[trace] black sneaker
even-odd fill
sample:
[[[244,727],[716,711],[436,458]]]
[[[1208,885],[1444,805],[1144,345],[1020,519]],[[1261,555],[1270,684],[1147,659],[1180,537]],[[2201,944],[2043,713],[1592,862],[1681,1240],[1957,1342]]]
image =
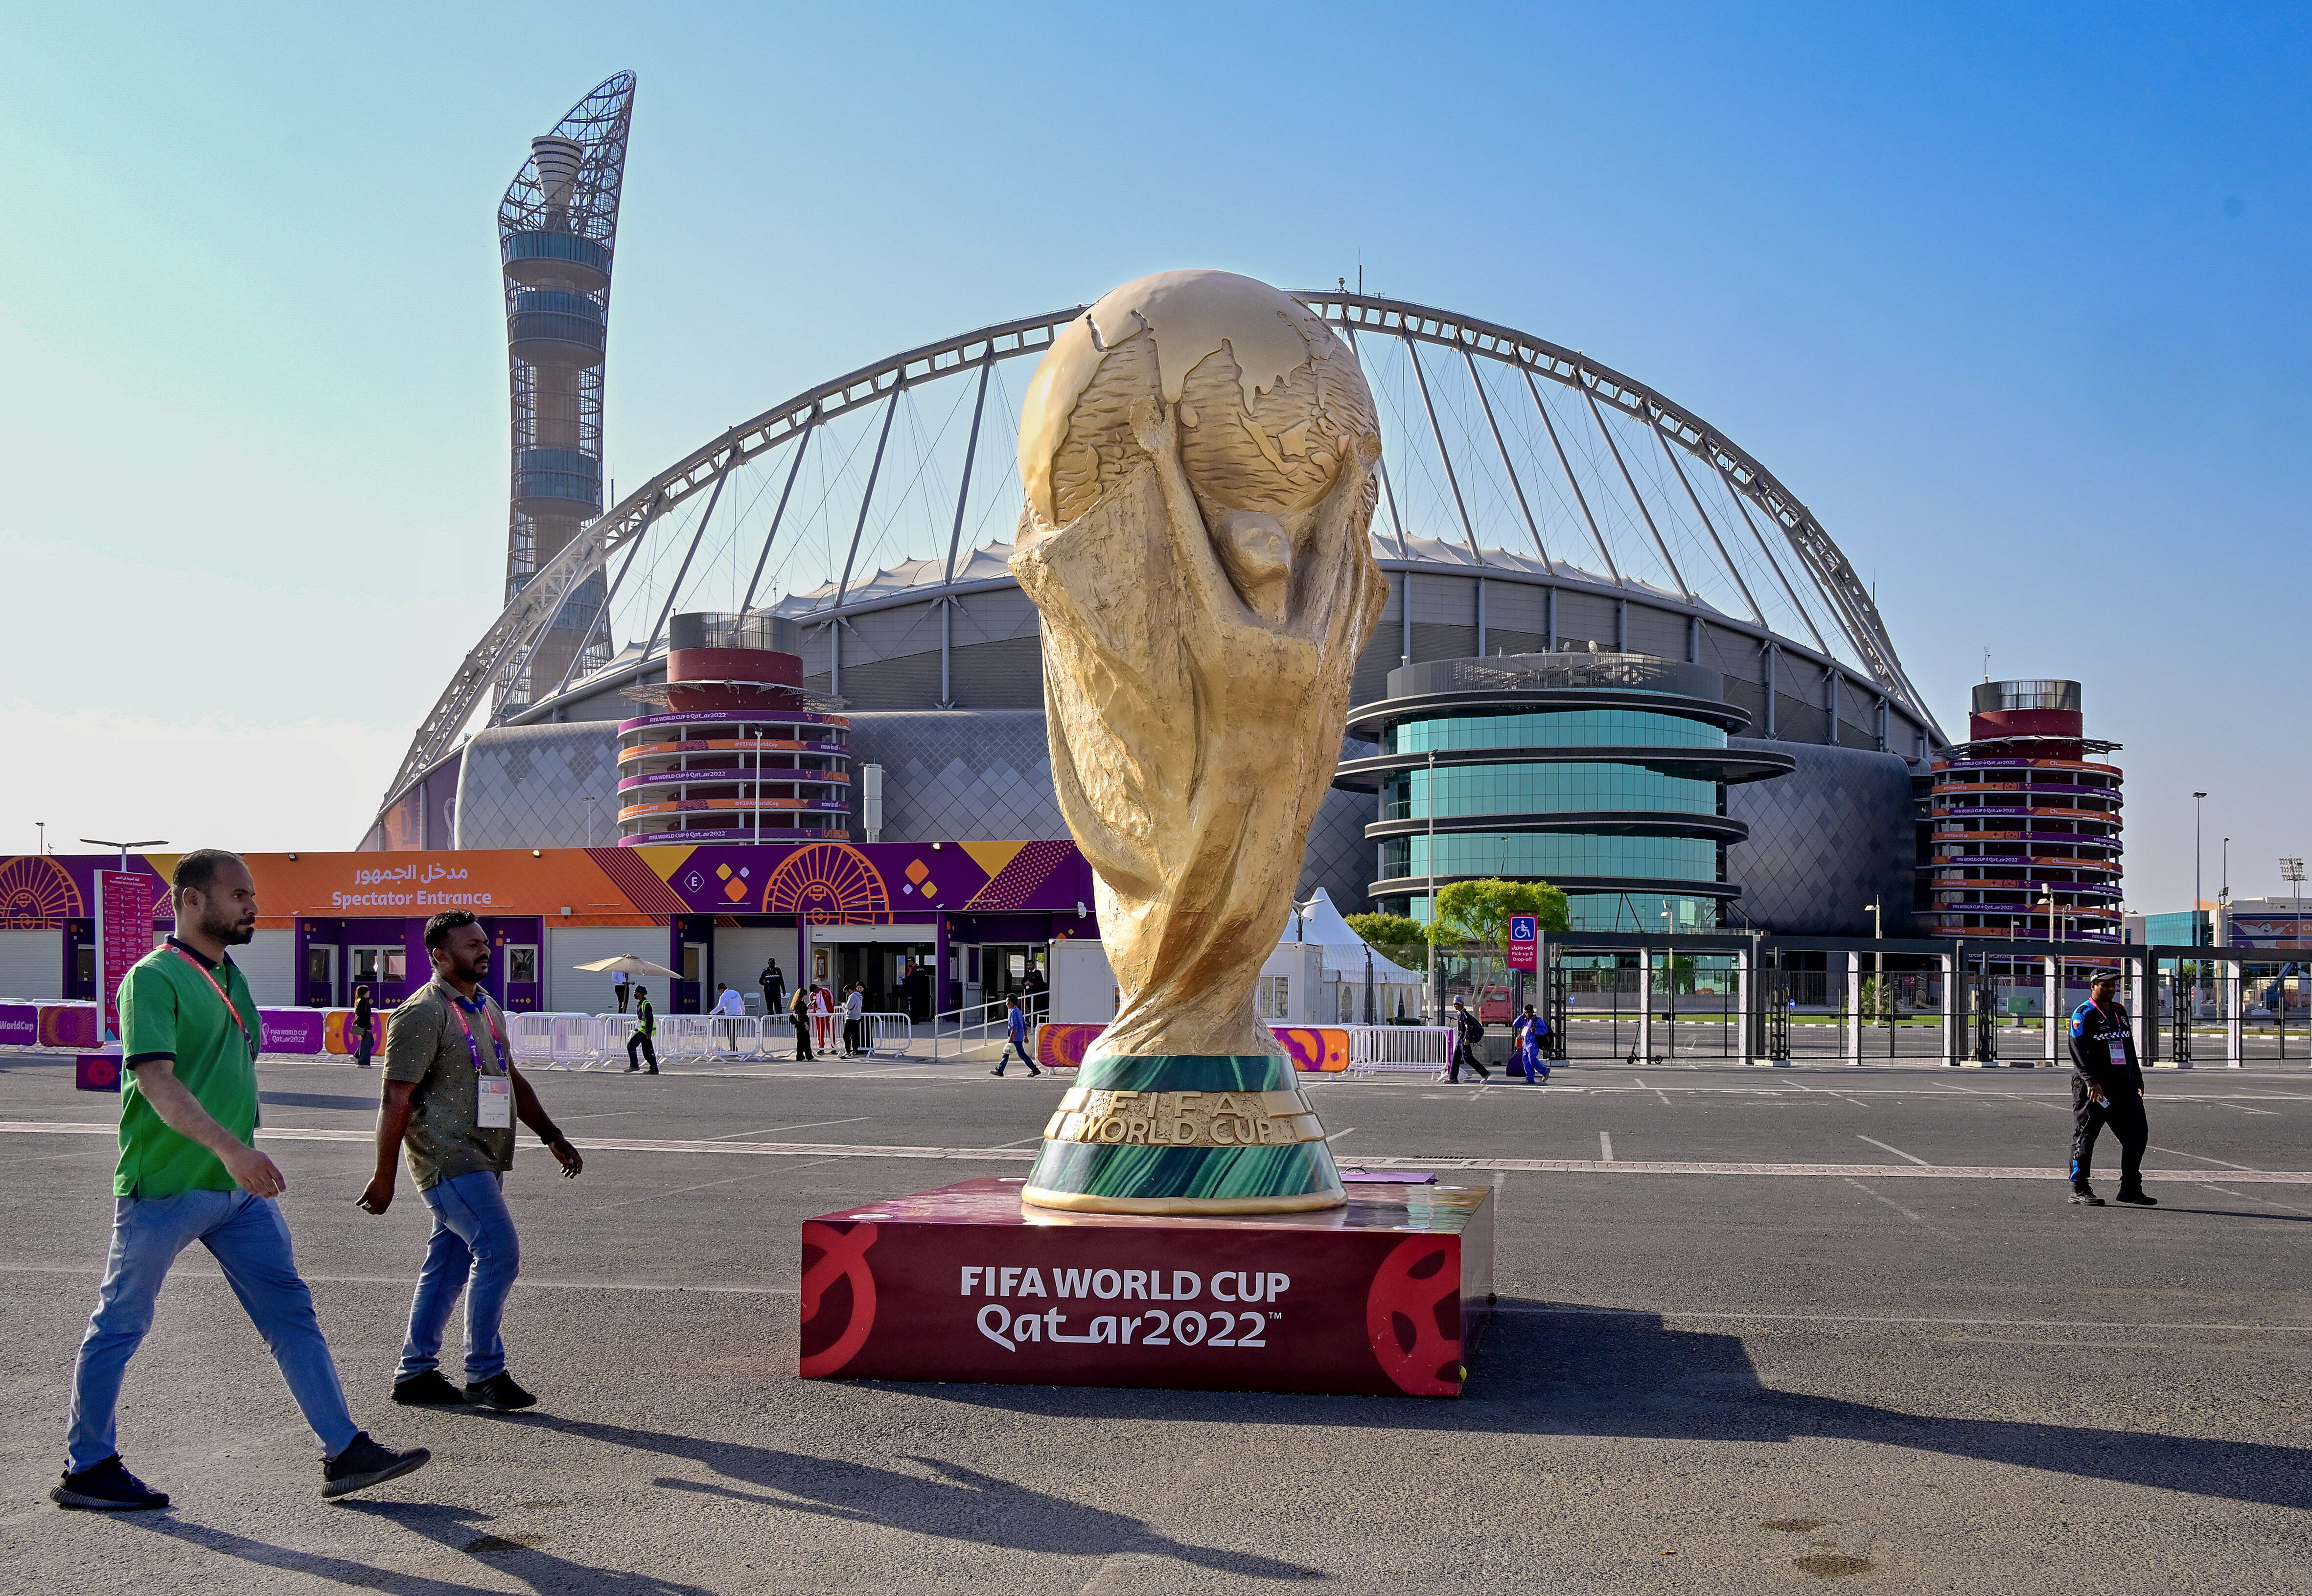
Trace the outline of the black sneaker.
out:
[[[2094,1193],[2085,1182],[2073,1185],[2070,1197],[2071,1203],[2082,1206],[2106,1206],[2103,1199]]]
[[[2131,1190],[2121,1190],[2115,1199],[2117,1202],[2130,1206],[2147,1207],[2158,1206],[2157,1200],[2138,1189]]]
[[[447,1380],[437,1369],[398,1381],[393,1384],[392,1400],[396,1404],[407,1406],[458,1406],[466,1404],[467,1399],[458,1387]]]
[[[335,1498],[411,1473],[431,1461],[430,1451],[422,1447],[396,1452],[375,1442],[363,1431],[336,1457],[326,1460],[323,1465],[324,1482],[321,1494],[326,1498]]]
[[[96,1511],[147,1511],[166,1508],[171,1503],[167,1494],[153,1490],[127,1470],[117,1452],[86,1470],[64,1472],[60,1485],[50,1489],[51,1498],[63,1508]]]
[[[466,1384],[464,1393],[467,1402],[485,1405],[501,1411],[519,1410],[534,1406],[537,1400],[535,1396],[522,1388],[507,1374],[502,1371],[487,1380]]]

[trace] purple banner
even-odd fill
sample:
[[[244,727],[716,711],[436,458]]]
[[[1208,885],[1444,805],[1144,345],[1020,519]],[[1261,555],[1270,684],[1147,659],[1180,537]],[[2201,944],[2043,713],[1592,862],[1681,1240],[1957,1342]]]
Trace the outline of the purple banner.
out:
[[[325,1051],[325,1011],[303,1008],[259,1008],[262,1053],[319,1054]]]
[[[0,1045],[24,1047],[37,1046],[39,1042],[38,1007],[31,1003],[0,1002]]]

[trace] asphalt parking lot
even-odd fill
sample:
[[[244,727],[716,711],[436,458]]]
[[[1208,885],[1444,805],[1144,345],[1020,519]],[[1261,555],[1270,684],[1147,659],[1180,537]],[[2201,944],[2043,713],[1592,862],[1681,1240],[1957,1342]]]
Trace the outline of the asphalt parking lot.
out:
[[[123,1394],[121,1445],[131,1467],[177,1499],[166,1513],[105,1518],[52,1507],[70,1366],[106,1248],[114,1098],[74,1093],[64,1062],[0,1055],[0,1583],[25,1592],[780,1592],[1596,1591],[2303,1591],[2312,1579],[2312,1069],[2160,1072],[2151,1085],[2153,1212],[2065,1204],[2068,1076],[2054,1070],[1572,1067],[1546,1087],[1327,1081],[1313,1089],[1344,1164],[1395,1160],[1499,1185],[1498,1313],[1458,1401],[802,1382],[794,1377],[798,1224],[810,1215],[983,1174],[1021,1174],[1061,1082],[911,1063],[534,1077],[588,1165],[566,1183],[527,1137],[509,1188],[524,1252],[507,1329],[512,1372],[543,1400],[522,1417],[395,1409],[386,1394],[426,1221],[409,1183],[384,1217],[358,1211],[376,1078],[342,1064],[265,1063],[265,1147],[291,1182],[284,1204],[359,1419],[390,1443],[433,1447],[432,1467],[340,1505],[321,1503],[312,1443],[258,1339],[203,1253],[182,1259]]]

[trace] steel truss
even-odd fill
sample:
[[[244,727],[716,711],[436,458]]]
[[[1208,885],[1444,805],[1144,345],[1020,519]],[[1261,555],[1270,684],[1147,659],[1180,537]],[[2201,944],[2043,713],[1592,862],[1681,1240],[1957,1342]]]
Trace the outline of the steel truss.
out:
[[[1566,445],[1533,384],[1544,379],[1582,397],[1658,546],[1661,536],[1599,411],[1611,409],[1654,432],[1689,496],[1695,493],[1678,455],[1705,464],[1732,493],[1750,533],[1810,632],[1815,624],[1750,512],[1753,506],[1782,533],[1882,697],[1900,702],[1926,728],[1938,724],[1905,672],[1866,585],[1813,514],[1757,461],[1695,414],[1609,367],[1531,335],[1442,310],[1355,292],[1305,292],[1293,295],[1344,334],[1353,347],[1376,336],[1405,342],[1427,406],[1428,378],[1414,345],[1454,350],[1475,377],[1479,358],[1517,370],[1524,379],[1611,580],[1556,576],[1561,562],[1545,548],[1482,383],[1476,390],[1542,566],[1554,580],[1645,592],[1651,599],[1699,604],[1661,545],[1678,590],[1661,590],[1618,569],[1565,453]],[[621,550],[632,552],[658,519],[698,493],[712,492],[728,473],[842,418],[951,375],[980,372],[963,493],[976,451],[987,373],[996,362],[1043,353],[1084,305],[989,326],[878,362],[804,391],[718,436],[635,490],[540,567],[468,653],[416,730],[388,793],[389,803],[451,753],[478,707],[503,684],[521,681],[539,643],[565,605]],[[1698,497],[1694,508],[1771,649],[1781,647]],[[1430,415],[1469,547],[1477,547],[1432,405]],[[868,519],[864,498],[844,564],[845,589]],[[946,560],[950,583],[964,512],[961,493]],[[1826,695],[1843,671],[1816,631],[1826,666]],[[1391,526],[1399,545],[1392,568],[1408,557],[1390,492]],[[1752,631],[1751,622],[1726,617],[1737,631]]]

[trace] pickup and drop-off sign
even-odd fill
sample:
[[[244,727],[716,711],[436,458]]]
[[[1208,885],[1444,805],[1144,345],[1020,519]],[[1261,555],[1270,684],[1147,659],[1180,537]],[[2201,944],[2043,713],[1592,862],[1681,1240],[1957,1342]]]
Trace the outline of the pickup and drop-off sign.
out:
[[[1508,967],[1514,971],[1532,972],[1537,970],[1537,952],[1538,945],[1537,918],[1530,915],[1511,916],[1508,948]]]

